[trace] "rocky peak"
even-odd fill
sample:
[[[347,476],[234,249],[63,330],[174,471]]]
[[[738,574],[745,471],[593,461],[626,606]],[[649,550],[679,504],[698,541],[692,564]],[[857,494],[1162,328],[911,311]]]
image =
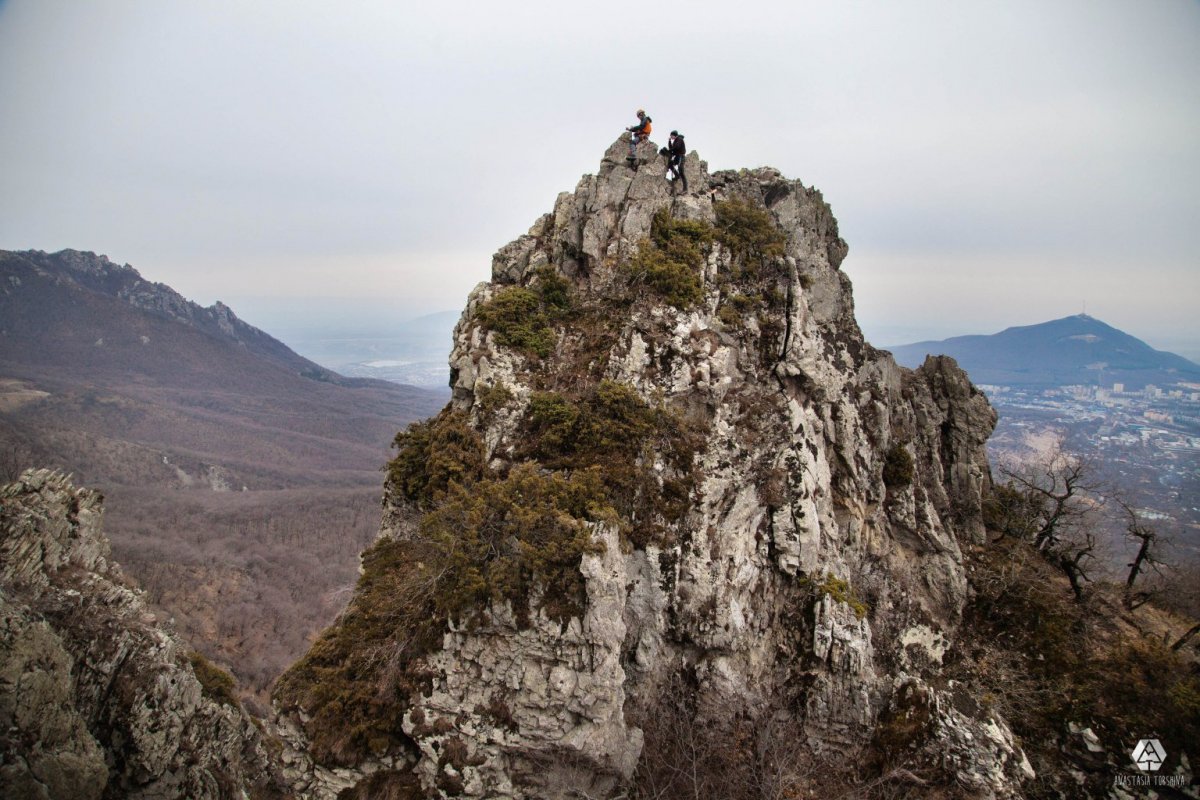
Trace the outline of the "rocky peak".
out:
[[[33,266],[40,274],[51,279],[73,281],[83,288],[118,298],[137,308],[186,324],[202,325],[206,318],[225,318],[243,328],[254,330],[237,319],[227,307],[220,303],[206,309],[188,300],[167,285],[145,280],[137,270],[128,264],[118,266],[105,255],[67,249],[53,253],[38,251],[26,251],[7,254]]]
[[[66,249],[52,255],[70,270],[86,275],[101,277],[117,274],[135,272],[129,264],[119,265],[113,262],[105,255],[98,255],[90,251],[81,251]],[[46,258],[50,255],[42,251],[32,251],[38,256]]]
[[[0,297],[11,296],[10,302],[31,302],[26,298],[50,287],[63,291],[51,292],[56,297],[71,296],[71,292],[92,293],[113,299],[152,316],[188,327],[222,343],[246,350],[263,357],[290,371],[315,380],[337,383],[348,381],[291,351],[288,347],[261,330],[241,320],[230,307],[219,301],[206,308],[185,298],[169,286],[144,279],[138,271],[129,265],[118,266],[106,256],[72,250],[65,250],[55,253],[38,251],[0,252]]]
[[[366,555],[360,589],[340,623],[281,681],[278,700],[303,722],[318,761],[345,766],[386,763],[443,796],[600,797],[647,785],[684,739],[741,741],[721,751],[745,766],[784,737],[792,760],[835,775],[853,752],[865,763],[883,764],[900,749],[981,796],[1012,797],[1029,768],[1002,719],[961,713],[951,692],[935,687],[942,656],[954,638],[967,592],[961,545],[982,539],[981,496],[991,480],[983,448],[996,415],[951,359],[933,358],[911,372],[865,342],[854,318],[850,279],[838,269],[848,250],[822,194],[769,168],[712,173],[695,152],[686,157],[687,192],[670,184],[652,143],[643,144],[633,165],[624,136],[608,148],[599,168],[492,259],[492,280],[474,289],[453,337],[451,402],[438,418],[398,435],[379,543]]]

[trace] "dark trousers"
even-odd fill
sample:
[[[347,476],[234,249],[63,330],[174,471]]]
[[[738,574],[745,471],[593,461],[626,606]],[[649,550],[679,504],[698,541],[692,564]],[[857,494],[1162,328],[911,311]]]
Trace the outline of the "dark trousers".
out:
[[[668,164],[668,171],[673,175],[675,179],[681,179],[684,191],[688,190],[687,180],[683,170],[683,165],[684,155],[674,154],[670,156]]]

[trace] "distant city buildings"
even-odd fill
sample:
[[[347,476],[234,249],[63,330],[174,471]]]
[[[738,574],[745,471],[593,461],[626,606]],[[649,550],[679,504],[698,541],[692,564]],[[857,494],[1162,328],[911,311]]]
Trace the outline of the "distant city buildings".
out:
[[[1152,385],[1126,392],[1127,383],[1119,382],[1107,387],[1092,385],[1033,388],[1005,385],[979,385],[999,412],[1001,422],[988,448],[996,457],[1031,455],[1031,449],[1051,438],[1064,438],[1066,449],[1095,457],[1114,484],[1133,497],[1148,519],[1167,521],[1184,531],[1185,548],[1200,558],[1200,391],[1194,384]]]

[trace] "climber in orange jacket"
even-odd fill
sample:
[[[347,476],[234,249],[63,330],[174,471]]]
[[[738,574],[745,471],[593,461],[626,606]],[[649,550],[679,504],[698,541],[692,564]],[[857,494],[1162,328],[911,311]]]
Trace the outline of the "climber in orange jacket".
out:
[[[648,139],[652,129],[652,120],[643,109],[638,109],[636,113],[639,120],[638,125],[627,128],[626,130],[632,133],[630,144],[630,153],[627,159],[632,162],[636,161],[636,148],[637,144],[644,140]]]

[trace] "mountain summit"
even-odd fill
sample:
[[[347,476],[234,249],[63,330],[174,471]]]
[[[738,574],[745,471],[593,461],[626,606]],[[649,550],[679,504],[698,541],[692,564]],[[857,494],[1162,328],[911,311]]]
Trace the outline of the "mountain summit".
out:
[[[377,380],[343,377],[302,357],[265,332],[242,321],[222,302],[203,309],[164,284],[144,280],[137,270],[92,253],[66,250],[57,253],[0,251],[0,409],[0,444],[14,443],[88,482],[148,484],[176,482],[177,465],[203,484],[215,469],[229,486],[275,488],[307,481],[299,472],[324,469],[326,481],[334,470],[373,470],[397,424],[424,416],[441,403],[436,393]],[[135,476],[114,473],[119,467]]]
[[[301,357],[269,334],[240,320],[228,306],[219,301],[206,308],[188,300],[167,285],[146,280],[133,266],[115,264],[107,256],[67,249],[52,254],[40,251],[0,251],[0,317],[3,329],[0,340],[0,364],[28,361],[42,368],[111,377],[117,372],[153,377],[167,384],[178,384],[186,375],[210,386],[214,383],[211,364],[215,358],[222,363],[222,381],[236,383],[247,377],[253,383],[266,364],[306,378],[345,385],[368,385],[365,381],[345,378]],[[214,345],[243,352],[249,376],[228,369],[237,361],[212,352]]]
[[[978,383],[1034,387],[1080,384],[1109,386],[1121,382],[1130,390],[1143,388],[1146,384],[1169,385],[1181,381],[1200,381],[1200,366],[1178,355],[1157,350],[1136,338],[1086,314],[1080,314],[1034,325],[1008,328],[996,334],[960,336],[940,341],[927,341],[890,348],[899,364],[912,367],[922,362],[928,354],[944,354],[953,357]]]
[[[708,796],[731,797],[735,782],[763,780],[770,762],[812,771],[835,784],[901,753],[978,796],[1011,797],[1030,768],[1001,717],[977,712],[966,687],[936,683],[943,655],[957,634],[968,590],[962,548],[983,540],[981,501],[990,479],[984,448],[996,415],[950,358],[933,358],[911,372],[865,342],[855,321],[849,280],[839,267],[848,250],[822,194],[769,168],[710,173],[694,152],[686,159],[689,192],[673,187],[649,145],[640,164],[626,164],[627,140],[616,141],[599,167],[493,258],[492,280],[475,288],[454,333],[452,401],[437,417],[400,433],[387,481],[384,525],[347,612],[278,683],[274,700],[292,723],[287,758],[292,779],[332,795],[360,775],[360,790],[416,797],[411,781],[440,796],[550,798],[615,796],[632,786],[648,798],[683,765],[703,773]]]

